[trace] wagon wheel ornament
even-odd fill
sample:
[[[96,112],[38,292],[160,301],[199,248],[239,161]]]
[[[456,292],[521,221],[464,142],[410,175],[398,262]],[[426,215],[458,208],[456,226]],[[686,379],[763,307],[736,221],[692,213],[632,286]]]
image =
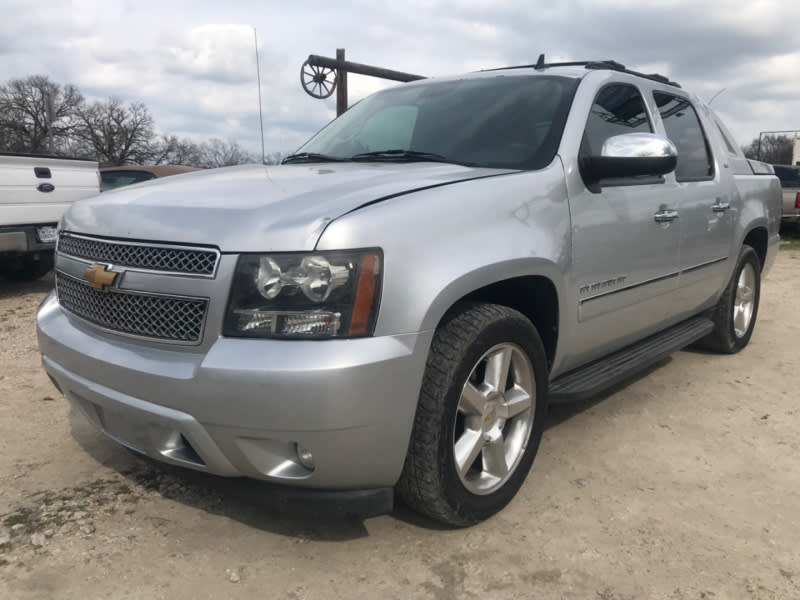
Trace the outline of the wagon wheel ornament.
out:
[[[335,89],[337,82],[337,71],[334,69],[312,65],[306,60],[301,67],[300,77],[302,86],[307,93],[314,98],[323,99],[330,97]]]

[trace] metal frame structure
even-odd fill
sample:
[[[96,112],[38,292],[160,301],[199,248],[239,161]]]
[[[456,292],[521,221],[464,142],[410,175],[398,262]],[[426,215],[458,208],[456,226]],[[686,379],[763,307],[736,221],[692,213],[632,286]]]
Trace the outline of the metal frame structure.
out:
[[[407,82],[425,79],[425,76],[403,72],[345,60],[345,49],[339,48],[336,52],[336,59],[317,55],[310,55],[301,67],[300,74],[301,85],[308,94],[315,98],[322,99],[329,98],[336,90],[337,108],[337,116],[342,114],[348,109],[348,97],[347,74],[350,73],[375,77],[394,81]]]
[[[784,134],[789,133],[793,134],[793,146],[792,163],[800,166],[800,130],[775,130],[773,131],[763,131],[759,132],[758,143],[758,160],[762,160],[762,139],[764,135]]]

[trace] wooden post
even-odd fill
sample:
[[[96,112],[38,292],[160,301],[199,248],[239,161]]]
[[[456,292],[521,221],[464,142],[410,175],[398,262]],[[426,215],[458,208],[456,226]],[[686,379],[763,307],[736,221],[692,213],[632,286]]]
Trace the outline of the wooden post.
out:
[[[348,106],[347,70],[343,68],[337,68],[337,82],[336,86],[337,102],[337,116],[341,115],[347,110]],[[336,60],[341,66],[345,61],[345,49],[339,48],[336,52]]]

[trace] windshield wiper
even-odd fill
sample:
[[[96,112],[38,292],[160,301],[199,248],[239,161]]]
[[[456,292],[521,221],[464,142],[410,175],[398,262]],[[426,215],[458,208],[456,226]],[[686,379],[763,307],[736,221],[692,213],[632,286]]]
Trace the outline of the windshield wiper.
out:
[[[349,159],[317,153],[301,152],[302,153],[292,154],[284,158],[281,162],[281,164],[297,163],[302,162],[339,162],[348,161]]]
[[[439,154],[412,150],[393,149],[361,153],[351,156],[349,160],[358,161],[383,160],[392,160],[414,162],[419,161],[440,162],[455,163],[457,162]]]

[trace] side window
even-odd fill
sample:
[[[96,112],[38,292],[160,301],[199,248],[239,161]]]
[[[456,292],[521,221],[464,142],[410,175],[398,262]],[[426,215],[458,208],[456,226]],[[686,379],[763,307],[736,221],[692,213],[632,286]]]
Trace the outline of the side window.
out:
[[[585,129],[581,154],[599,156],[604,141],[613,136],[630,133],[643,132],[649,133],[653,131],[645,107],[641,94],[636,87],[626,84],[613,84],[601,89],[592,105]]]
[[[687,99],[660,92],[654,92],[654,98],[657,105],[668,137],[676,146],[678,153],[678,158],[675,173],[677,181],[694,181],[712,179],[714,172],[709,146],[695,109]]]

